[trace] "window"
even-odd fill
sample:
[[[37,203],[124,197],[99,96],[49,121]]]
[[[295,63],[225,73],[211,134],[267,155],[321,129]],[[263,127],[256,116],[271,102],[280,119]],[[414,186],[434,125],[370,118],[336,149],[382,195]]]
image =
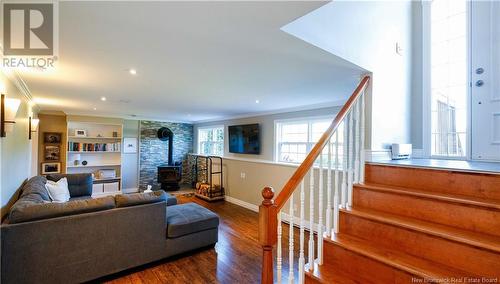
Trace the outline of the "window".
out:
[[[332,122],[332,118],[313,118],[307,119],[282,121],[278,121],[275,123],[276,135],[275,161],[279,162],[294,163],[301,163]],[[339,146],[342,145],[342,137],[343,125],[339,130]],[[328,149],[325,147],[323,155],[324,162],[326,167]],[[343,151],[339,148],[339,154],[342,155]],[[332,144],[335,140],[335,135],[331,140]],[[333,154],[334,148],[332,148],[332,158]],[[340,164],[342,157],[340,157]]]
[[[430,34],[428,40],[430,59],[428,70],[430,77],[431,138],[431,155],[435,156],[458,157],[466,157],[466,150],[468,81],[467,74],[468,67],[467,38],[467,0],[434,0],[429,2],[429,15],[427,19]]]
[[[224,152],[224,126],[218,126],[214,127],[198,128],[198,153],[204,155],[210,155],[223,156]]]

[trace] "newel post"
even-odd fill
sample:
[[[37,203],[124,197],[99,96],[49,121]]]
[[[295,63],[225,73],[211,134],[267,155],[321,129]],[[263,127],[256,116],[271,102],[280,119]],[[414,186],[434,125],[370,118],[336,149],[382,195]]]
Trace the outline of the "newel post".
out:
[[[273,284],[273,248],[277,241],[277,211],[273,200],[274,194],[273,188],[269,187],[265,187],[262,191],[262,195],[264,199],[259,207],[259,242],[261,245],[263,250],[262,275],[261,284]]]

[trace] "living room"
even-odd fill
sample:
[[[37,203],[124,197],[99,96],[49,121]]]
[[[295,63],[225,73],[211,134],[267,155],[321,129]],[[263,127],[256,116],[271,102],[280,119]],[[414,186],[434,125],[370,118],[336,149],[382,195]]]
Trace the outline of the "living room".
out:
[[[429,42],[434,18],[429,16],[432,9],[444,19],[460,16],[473,28],[487,25],[467,17],[500,9],[495,1],[454,4],[446,0],[444,7],[424,1],[180,1],[38,1],[34,3],[2,2],[2,62],[0,88],[2,95],[2,133],[0,152],[2,220],[2,283],[77,283],[90,281],[116,283],[266,283],[286,281],[290,283],[409,283],[410,276],[423,281],[437,281],[453,276],[482,276],[492,279],[499,278],[500,240],[495,228],[499,224],[500,148],[475,126],[486,121],[477,114],[476,101],[465,107],[456,96],[444,116],[436,112],[431,87],[434,48]],[[409,227],[430,250],[452,252],[483,259],[476,264],[464,261],[449,263],[431,253],[430,257],[403,245]],[[457,221],[408,212],[405,208],[454,213]],[[347,267],[335,268],[337,254],[345,258],[348,267],[365,267],[359,276]],[[396,227],[384,242],[381,222]],[[497,114],[497,100],[478,103]],[[452,56],[476,58],[463,39],[464,53]],[[452,59],[448,71],[460,70],[471,73],[471,66],[455,66]],[[447,39],[463,34],[453,30],[438,34]],[[444,202],[438,206],[419,205],[422,199]],[[474,76],[476,92],[488,79]],[[419,200],[390,199],[401,192]],[[418,172],[428,184],[415,178],[409,168]],[[357,219],[373,220],[373,229]],[[491,63],[500,58],[492,48]],[[378,202],[394,210],[376,208]],[[365,226],[365,238],[356,226]],[[452,84],[442,88],[451,90],[460,84]],[[33,21],[25,32],[23,22]],[[500,37],[491,31],[492,43]],[[466,183],[476,191],[466,193]],[[500,129],[492,120],[493,133]]]

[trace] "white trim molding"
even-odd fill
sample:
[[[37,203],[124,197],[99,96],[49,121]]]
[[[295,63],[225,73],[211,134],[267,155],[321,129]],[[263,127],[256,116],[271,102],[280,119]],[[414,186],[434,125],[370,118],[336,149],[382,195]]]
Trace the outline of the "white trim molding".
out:
[[[226,195],[225,198],[226,201],[233,204],[237,205],[255,212],[259,212],[259,206],[256,205],[239,199],[234,198],[230,196]]]
[[[228,202],[242,207],[258,213],[259,211],[259,206],[249,203],[245,201],[234,198],[226,195],[224,199]],[[282,216],[282,222],[289,224],[290,222],[290,215],[284,212],[281,212]],[[296,216],[294,216],[293,220],[294,226],[298,227],[300,224],[300,218]],[[309,232],[311,227],[309,221],[305,220],[305,229]],[[319,225],[316,223],[313,224],[314,230],[316,233],[318,230]]]
[[[387,149],[384,149],[380,150],[364,150],[365,152],[365,161],[368,162],[378,161],[385,160],[391,160],[391,150]]]

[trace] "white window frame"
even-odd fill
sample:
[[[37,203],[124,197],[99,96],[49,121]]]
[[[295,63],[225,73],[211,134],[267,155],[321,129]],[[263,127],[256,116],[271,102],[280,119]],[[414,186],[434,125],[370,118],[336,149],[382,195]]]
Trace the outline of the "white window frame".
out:
[[[467,89],[467,103],[468,101],[467,114],[466,155],[463,157],[432,155],[432,115],[431,111],[432,103],[431,80],[431,1],[421,1],[422,9],[422,57],[423,61],[422,68],[422,100],[423,106],[422,123],[423,155],[427,158],[440,158],[454,160],[470,160],[472,151],[471,138],[471,105],[471,92],[472,88],[471,83],[471,75],[470,71],[471,61],[471,15],[470,10],[472,5],[471,1],[467,6],[468,21],[467,30],[467,36],[468,40],[467,45],[468,52],[467,53],[468,58],[467,59],[467,81],[469,86]]]
[[[308,142],[301,142],[306,144],[306,156],[315,144],[315,142],[312,142],[312,123],[320,121],[325,121],[332,122],[335,116],[314,116],[312,117],[304,117],[288,119],[282,119],[274,121],[274,143],[273,152],[274,162],[276,163],[299,164],[303,161],[298,162],[282,161],[280,159],[280,150],[279,152],[281,141],[281,127],[283,124],[296,123],[308,123]]]
[[[208,126],[198,127],[197,134],[197,153],[200,155],[206,155],[208,154],[202,154],[201,151],[201,145],[202,141],[200,139],[200,131],[206,130],[221,129],[222,129],[223,133],[222,148],[222,152],[220,156],[224,156],[225,150],[226,133],[224,125],[210,125],[212,126]],[[217,154],[211,153],[209,154],[208,155],[215,155]],[[216,143],[218,142],[214,142],[212,143]]]

